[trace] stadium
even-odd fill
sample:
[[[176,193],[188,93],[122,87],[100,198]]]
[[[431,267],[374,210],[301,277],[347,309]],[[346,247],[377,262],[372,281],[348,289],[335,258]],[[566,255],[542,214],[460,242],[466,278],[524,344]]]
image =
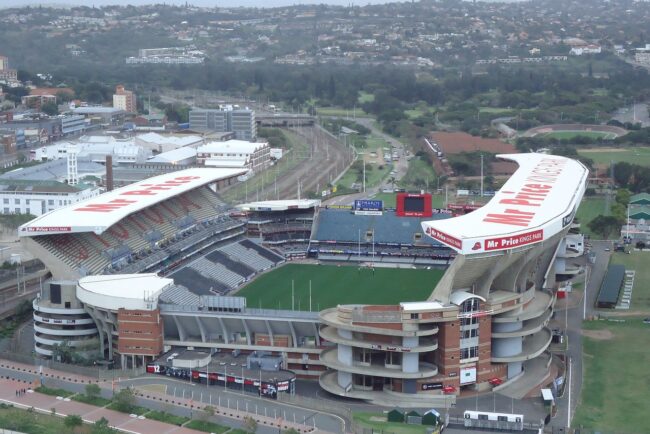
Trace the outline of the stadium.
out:
[[[45,214],[18,228],[23,245],[46,264],[51,274],[34,303],[35,353],[52,358],[63,343],[80,352],[98,350],[106,360],[124,368],[146,367],[148,372],[187,377],[212,384],[239,385],[280,392],[293,392],[295,378],[317,378],[321,387],[332,394],[384,404],[418,407],[445,403],[467,390],[487,390],[526,380],[534,386],[550,378],[549,323],[555,299],[552,267],[585,189],[587,171],[580,163],[566,158],[537,154],[501,155],[518,163],[519,168],[487,205],[469,214],[455,216],[448,211],[431,209],[430,195],[406,193],[398,197],[396,209],[384,209],[379,201],[366,200],[349,207],[325,207],[317,200],[255,202],[231,208],[218,197],[220,188],[235,181],[242,171],[227,169],[187,169],[151,178]],[[241,374],[215,372],[215,366],[241,366]],[[278,373],[263,377],[266,368]],[[252,378],[257,368],[261,379]]]

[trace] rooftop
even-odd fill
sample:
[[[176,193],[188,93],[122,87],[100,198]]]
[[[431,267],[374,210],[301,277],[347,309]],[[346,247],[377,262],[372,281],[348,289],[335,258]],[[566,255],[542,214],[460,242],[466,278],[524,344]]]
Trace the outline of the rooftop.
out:
[[[237,205],[237,208],[243,211],[282,211],[290,209],[308,209],[320,206],[321,201],[314,199],[298,199],[296,200],[281,200],[265,201],[253,202]]]
[[[193,168],[152,177],[77,203],[72,205],[60,208],[43,215],[21,226],[19,230],[19,236],[31,236],[61,233],[90,232],[101,234],[111,226],[129,215],[142,210],[170,198],[217,181],[238,176],[247,171],[236,169],[221,169]]]
[[[252,153],[261,147],[268,146],[268,143],[256,142],[251,142],[239,140],[228,140],[224,142],[210,142],[197,148],[197,153],[219,153],[223,152],[236,153]]]
[[[589,171],[578,161],[559,156],[533,153],[500,155],[498,157],[517,162],[520,166],[515,173],[486,205],[471,213],[450,219],[425,222],[422,225],[424,231],[433,238],[464,254],[471,254],[511,249],[525,245],[540,242],[558,233],[572,222],[578,206],[584,194]]]

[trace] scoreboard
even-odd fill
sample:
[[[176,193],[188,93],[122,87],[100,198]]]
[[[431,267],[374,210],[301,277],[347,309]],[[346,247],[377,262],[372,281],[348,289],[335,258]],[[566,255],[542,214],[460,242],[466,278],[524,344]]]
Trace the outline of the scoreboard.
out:
[[[398,193],[396,200],[396,215],[404,217],[431,217],[433,213],[432,208],[432,195],[427,193],[423,194]]]

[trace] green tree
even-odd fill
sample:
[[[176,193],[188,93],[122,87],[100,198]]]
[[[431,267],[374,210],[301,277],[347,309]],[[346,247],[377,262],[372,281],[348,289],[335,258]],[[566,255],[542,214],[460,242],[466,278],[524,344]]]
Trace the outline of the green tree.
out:
[[[203,412],[201,414],[201,419],[207,420],[215,415],[215,409],[213,406],[209,405],[208,405],[203,408]]]
[[[246,431],[253,434],[257,431],[258,424],[256,420],[250,416],[246,416],[243,421],[243,424]]]
[[[604,239],[608,239],[610,234],[620,229],[621,223],[616,217],[612,216],[607,216],[599,215],[591,221],[588,224],[589,229],[596,233],[601,235]]]
[[[93,427],[91,431],[92,434],[112,434],[118,432],[109,427],[109,421],[104,417],[102,417],[94,423]]]
[[[93,383],[85,386],[85,392],[86,396],[90,399],[94,399],[100,395],[101,391],[100,387],[97,384]]]
[[[132,389],[127,387],[122,389],[115,395],[114,400],[115,404],[115,408],[119,411],[127,413],[131,413],[135,405],[135,394]]]
[[[74,428],[78,426],[81,426],[83,423],[81,416],[72,414],[71,415],[67,415],[64,419],[64,425],[69,428]]]
[[[59,113],[57,104],[53,102],[47,102],[41,106],[41,111],[46,114],[52,116],[58,115]]]

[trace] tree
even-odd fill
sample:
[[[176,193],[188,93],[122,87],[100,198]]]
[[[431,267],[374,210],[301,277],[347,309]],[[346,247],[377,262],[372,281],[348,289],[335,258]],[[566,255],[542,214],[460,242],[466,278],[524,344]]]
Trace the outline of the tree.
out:
[[[64,419],[64,425],[69,428],[74,428],[78,426],[81,426],[83,423],[81,416],[72,414],[71,415],[67,415]]]
[[[213,406],[209,405],[208,405],[203,408],[203,411],[200,416],[201,416],[202,419],[206,420],[214,416],[215,414],[215,409]]]
[[[96,384],[92,383],[85,386],[85,392],[86,396],[90,399],[94,399],[100,395],[101,391],[100,387]]]
[[[57,104],[53,102],[47,102],[41,106],[41,111],[46,114],[52,116],[58,115],[59,113]]]
[[[621,223],[616,217],[599,215],[588,223],[588,227],[594,232],[602,235],[604,239],[608,239],[608,238],[611,233],[620,229]]]
[[[244,427],[247,432],[251,433],[255,433],[257,429],[258,425],[257,421],[253,418],[250,416],[246,416],[243,421]]]
[[[109,421],[104,417],[102,417],[94,423],[93,427],[91,431],[91,434],[111,434],[116,433],[116,431],[109,427]]]
[[[127,413],[131,413],[135,405],[135,394],[132,389],[127,387],[122,389],[115,395],[114,399],[116,410]]]

